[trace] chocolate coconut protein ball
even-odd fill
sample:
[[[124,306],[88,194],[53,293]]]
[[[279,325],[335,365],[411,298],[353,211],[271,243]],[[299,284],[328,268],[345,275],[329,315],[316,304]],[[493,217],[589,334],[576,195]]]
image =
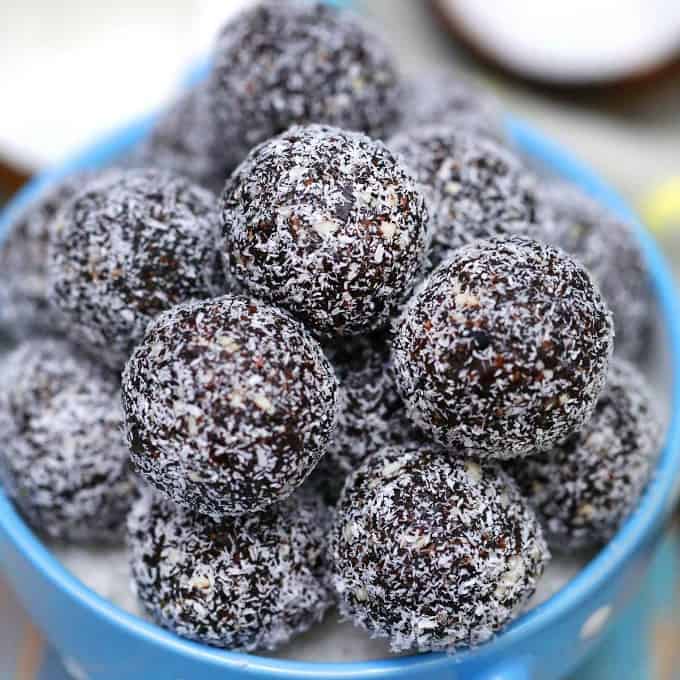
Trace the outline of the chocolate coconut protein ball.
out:
[[[218,194],[223,190],[226,179],[235,166],[228,158],[219,140],[218,124],[213,114],[207,84],[204,81],[181,95],[168,109],[160,115],[149,136],[132,156],[138,165],[156,167],[171,171],[184,176]]]
[[[88,359],[74,355],[71,347],[59,340],[28,340],[4,358],[0,369],[0,478],[7,493],[34,527],[50,538],[76,542],[109,542],[122,538],[125,518],[133,497],[134,487],[128,464],[128,454],[123,435],[119,388],[114,378]]]
[[[318,501],[293,496],[265,511],[215,523],[182,510],[164,498],[147,491],[135,504],[128,520],[128,537],[134,588],[146,611],[158,624],[184,637],[214,646],[243,651],[274,649],[320,620],[332,601],[323,579],[325,571],[323,563],[325,528],[319,517],[323,510]]]
[[[214,72],[210,79],[215,115],[221,127],[224,149],[231,153],[236,165],[256,145],[296,124],[321,123],[364,132],[375,138],[383,138],[396,124],[399,116],[400,82],[392,57],[380,37],[365,27],[365,21],[356,20],[353,15],[322,3],[285,0],[269,0],[243,12],[224,27],[217,40]]]
[[[613,324],[611,315],[597,287],[585,269],[560,250],[527,238],[517,237],[476,242],[457,250],[449,261],[437,268],[421,292],[410,302],[394,341],[393,354],[397,384],[414,423],[445,448],[464,449],[481,458],[508,459],[546,450],[579,429],[590,415],[605,383],[609,360],[613,347]]]
[[[374,636],[388,638],[394,652],[450,650],[458,646],[482,643],[516,616],[533,593],[549,556],[537,519],[511,479],[494,463],[477,463],[463,457],[450,457],[426,448],[389,447],[368,458],[348,479],[335,512],[329,547],[329,568],[341,615]]]
[[[606,386],[596,405],[593,415],[581,429],[562,443],[538,456],[511,462],[508,468],[543,523],[548,540],[559,550],[595,546],[607,541],[636,506],[648,479],[660,446],[662,430],[649,389],[642,376],[629,362],[616,358],[612,361]]]
[[[543,199],[551,208],[553,214],[554,242],[586,267],[598,284],[613,313],[616,332],[615,350],[619,355],[632,360],[638,360],[652,341],[654,312],[654,300],[650,280],[640,247],[630,225],[585,194],[575,186],[562,181],[553,180],[544,182],[541,188]]]
[[[492,139],[478,136],[455,124],[432,126],[417,126],[398,133],[388,143],[389,147],[417,178],[428,202],[432,226],[431,269],[449,257],[457,248],[476,240],[502,236],[521,235],[538,239],[543,237],[544,208],[540,204],[534,179],[514,153]]]
[[[339,381],[338,398],[338,412],[335,432],[322,458],[309,479],[328,501],[335,503],[347,475],[361,464],[365,458],[388,445],[399,445],[423,441],[423,436],[407,417],[404,403],[399,395],[390,361],[390,339],[385,333],[378,333],[368,336],[357,336],[338,339],[324,348]]]
[[[126,430],[133,464],[148,483],[180,505],[218,520],[225,515],[250,514],[290,495],[304,481],[321,457],[331,436],[336,413],[337,383],[333,370],[320,347],[299,323],[283,312],[253,299],[226,295],[213,300],[183,304],[164,313],[149,325],[144,340],[135,350],[124,370],[122,390]]]
[[[328,337],[366,333],[385,325],[412,289],[424,264],[429,237],[427,209],[414,181],[384,145],[361,134],[318,125],[295,127],[253,150],[233,174],[222,197],[223,251],[234,276],[251,294],[281,306],[305,322],[317,336]]]
[[[142,339],[147,323],[162,311],[186,300],[206,298],[214,293],[215,242],[218,226],[215,197],[211,193],[172,173],[154,169],[112,170],[80,191],[57,221],[50,246],[49,279],[50,301],[61,314],[70,337],[112,368],[120,368],[133,348]]]
[[[409,82],[406,88],[406,100],[402,124],[405,129],[427,126],[447,126],[459,130],[467,130],[476,135],[489,137],[502,144],[506,143],[507,139],[503,126],[501,107],[488,93],[480,90],[473,84],[459,74],[452,73],[450,68],[441,67],[418,75]]]
[[[53,332],[59,328],[58,316],[51,310],[47,300],[47,257],[49,232],[56,215],[75,194],[87,178],[83,173],[67,177],[47,186],[34,201],[16,215],[6,239],[0,246],[0,327],[8,336],[20,339],[34,333]]]

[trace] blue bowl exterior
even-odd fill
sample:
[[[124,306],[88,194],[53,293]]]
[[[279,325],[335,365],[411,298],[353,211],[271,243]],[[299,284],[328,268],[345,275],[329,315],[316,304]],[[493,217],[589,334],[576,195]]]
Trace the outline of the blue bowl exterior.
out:
[[[644,230],[620,198],[594,175],[557,146],[521,122],[511,118],[506,123],[519,148],[558,173],[580,185],[605,204],[637,225],[640,241],[651,271],[670,354],[672,377],[672,417],[657,471],[638,509],[610,543],[569,585],[541,606],[521,617],[489,644],[456,655],[432,654],[348,664],[315,664],[278,660],[217,650],[189,642],[129,614],[96,595],[66,571],[25,524],[6,497],[0,491],[0,568],[39,627],[63,656],[75,660],[88,677],[100,680],[190,678],[212,679],[281,678],[383,678],[492,680],[559,679],[573,669],[599,640],[608,627],[583,640],[582,629],[589,617],[603,607],[610,607],[610,623],[627,601],[638,590],[661,530],[675,500],[680,470],[680,308],[670,272],[650,236]],[[49,183],[73,171],[102,165],[129,149],[148,132],[151,118],[124,128],[91,146],[81,154],[32,181],[0,215],[0,239],[7,231],[13,217]]]

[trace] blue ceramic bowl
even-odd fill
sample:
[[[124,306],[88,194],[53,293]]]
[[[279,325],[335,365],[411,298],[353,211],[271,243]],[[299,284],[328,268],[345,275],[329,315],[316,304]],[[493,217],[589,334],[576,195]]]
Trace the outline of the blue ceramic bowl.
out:
[[[502,634],[479,648],[454,655],[430,654],[367,662],[320,664],[285,661],[213,649],[183,639],[127,613],[96,595],[63,568],[17,513],[10,502],[0,493],[0,568],[46,637],[62,655],[76,662],[84,677],[100,680],[241,679],[382,678],[494,680],[562,679],[592,648],[638,587],[676,495],[680,470],[680,311],[671,275],[651,238],[638,226],[638,233],[654,282],[668,360],[664,368],[671,381],[671,420],[656,472],[638,508],[614,538],[562,591],[509,626]],[[557,146],[521,122],[511,119],[507,127],[519,147],[536,161],[577,183],[617,213],[635,220],[620,198],[594,175]],[[94,144],[69,161],[35,180],[13,200],[0,217],[0,238],[7,230],[12,218],[47,184],[72,171],[100,166],[130,148],[148,132],[150,119],[136,123]]]

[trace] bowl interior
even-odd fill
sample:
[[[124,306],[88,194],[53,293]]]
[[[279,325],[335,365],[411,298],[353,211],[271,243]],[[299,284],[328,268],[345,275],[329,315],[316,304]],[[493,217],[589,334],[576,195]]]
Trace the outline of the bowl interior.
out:
[[[617,194],[559,147],[525,124],[509,117],[506,123],[510,134],[521,151],[548,170],[576,183],[604,204],[634,224],[652,276],[660,322],[659,342],[662,358],[655,364],[658,374],[664,378],[661,392],[666,395],[668,422],[665,441],[654,475],[637,509],[615,536],[565,587],[547,601],[523,615],[484,647],[510,645],[516,640],[554,623],[570,609],[588,600],[641,544],[645,537],[669,512],[677,496],[680,465],[680,311],[671,275],[655,244]],[[218,650],[187,641],[126,612],[99,596],[68,572],[25,523],[0,490],[0,526],[16,546],[52,584],[86,606],[113,626],[122,627],[152,645],[157,645],[183,655],[229,668],[243,668],[245,663],[255,674],[328,674],[337,677],[380,673],[388,670],[405,672],[416,665],[421,671],[430,664],[453,661],[441,654],[426,654],[372,661],[339,663],[314,663],[285,660]],[[75,171],[102,167],[130,149],[147,134],[153,119],[149,117],[117,131],[56,168],[41,175],[15,197],[0,216],[0,240],[5,236],[15,216],[49,184]],[[455,663],[461,663],[469,652],[463,651],[455,656]]]

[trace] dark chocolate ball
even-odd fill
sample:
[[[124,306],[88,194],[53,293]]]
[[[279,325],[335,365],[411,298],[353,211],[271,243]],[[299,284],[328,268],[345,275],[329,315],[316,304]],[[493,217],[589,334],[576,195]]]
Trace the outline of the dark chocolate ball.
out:
[[[613,346],[613,324],[611,315],[597,287],[585,269],[560,250],[526,238],[516,237],[474,243],[457,250],[451,259],[437,268],[421,292],[409,303],[393,347],[396,381],[414,422],[442,446],[463,449],[481,457],[508,459],[545,450],[579,429],[588,418],[603,387]]]
[[[244,651],[275,648],[320,620],[331,601],[324,577],[325,523],[318,520],[324,511],[318,501],[293,496],[265,511],[216,523],[181,509],[166,499],[147,491],[135,504],[128,520],[128,539],[134,588],[148,614],[160,625],[184,637],[215,646]]]
[[[363,135],[318,125],[294,128],[256,148],[233,174],[222,197],[223,251],[236,279],[251,293],[288,309],[318,336],[355,335],[384,326],[413,287],[423,266],[429,237],[427,211],[414,179],[406,172],[384,145]]]
[[[425,448],[389,447],[368,458],[349,478],[334,514],[329,550],[329,569],[342,616],[377,637],[388,638],[394,652],[444,650],[485,641],[517,615],[532,594],[549,556],[539,523],[512,480],[495,463],[478,463],[462,457],[450,457]]]
[[[47,186],[31,204],[16,214],[6,238],[0,246],[0,328],[12,337],[20,339],[35,333],[53,332],[59,328],[59,316],[51,309],[47,299],[48,287],[47,280],[49,232],[58,213],[78,191],[87,179],[86,175],[78,174],[67,177]]]
[[[329,502],[335,502],[348,474],[358,467],[367,457],[388,445],[399,445],[422,441],[424,437],[411,422],[407,416],[405,406],[398,392],[390,360],[390,339],[385,333],[338,339],[324,348],[334,368],[339,382],[336,430],[322,458],[309,479]]]
[[[215,114],[222,128],[224,148],[237,163],[256,145],[296,124],[321,123],[363,132],[380,139],[396,125],[399,116],[400,82],[391,56],[381,38],[349,13],[328,6],[323,3],[270,0],[256,5],[225,25],[217,40],[214,72],[210,79]]]
[[[492,139],[476,136],[463,127],[451,125],[418,126],[396,134],[387,145],[416,176],[427,199],[432,226],[431,269],[449,257],[457,248],[476,240],[505,236],[520,235],[540,239],[544,231],[544,210],[540,203],[534,178],[514,153]]]
[[[662,428],[648,387],[643,377],[632,365],[621,359],[614,359],[610,368],[607,384],[596,405],[593,415],[578,433],[541,455],[509,463],[508,468],[542,521],[549,541],[557,549],[569,549],[593,546],[607,542],[636,506],[649,477],[661,443]]]
[[[475,135],[486,136],[504,144],[507,138],[503,125],[501,107],[488,93],[479,89],[471,82],[449,68],[440,68],[418,75],[407,84],[402,126],[407,129],[435,125],[443,125],[455,128],[459,131],[466,130]]]
[[[211,193],[194,185],[188,180],[163,170],[113,170],[84,187],[61,214],[52,235],[49,269],[50,300],[63,316],[69,336],[111,367],[120,368],[132,349],[142,339],[147,323],[161,312],[185,300],[209,297],[214,292],[215,242],[218,226],[215,198]]]
[[[149,136],[134,153],[132,158],[138,165],[162,168],[184,176],[218,194],[223,190],[226,179],[235,166],[224,151],[219,139],[218,124],[214,116],[206,82],[203,82],[184,93],[165,111],[161,113]]]
[[[123,436],[119,388],[113,376],[85,358],[74,355],[71,347],[59,340],[28,340],[4,358],[0,370],[0,474],[5,490],[34,527],[51,538],[77,542],[108,542],[122,538],[124,521],[132,499],[134,487],[128,464],[128,453]]]
[[[143,341],[134,351],[124,370],[122,389],[126,431],[134,465],[147,482],[183,507],[217,518],[257,511],[291,494],[310,473],[325,450],[335,424],[337,380],[320,347],[299,323],[283,312],[255,300],[230,295],[213,300],[180,305],[163,314],[150,324]]]
[[[616,332],[615,350],[619,355],[632,360],[638,360],[652,341],[654,312],[654,298],[646,265],[631,225],[599,204],[574,186],[562,181],[545,181],[541,189],[544,200],[552,210],[554,231],[552,235],[554,242],[570,254],[587,268],[597,283],[613,313]]]

